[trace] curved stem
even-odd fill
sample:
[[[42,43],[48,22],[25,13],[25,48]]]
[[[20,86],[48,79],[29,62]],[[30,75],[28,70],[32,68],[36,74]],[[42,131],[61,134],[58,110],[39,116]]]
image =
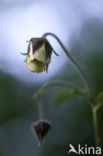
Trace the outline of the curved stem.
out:
[[[81,89],[76,86],[75,86],[68,82],[61,80],[53,80],[55,81],[48,82],[43,85],[33,96],[35,98],[36,98],[42,94],[44,90],[50,87],[57,86],[64,86],[68,88],[70,88],[83,94],[86,94],[82,92]]]
[[[48,32],[49,33],[45,33],[42,37],[45,37],[49,35],[52,36],[57,40],[61,47],[64,51],[66,55],[75,67],[76,67],[80,74],[82,79],[83,79],[84,82],[88,90],[90,96],[91,94],[92,96],[92,90],[86,75],[85,73],[81,68],[76,61],[70,54],[63,44],[60,40],[55,34]]]

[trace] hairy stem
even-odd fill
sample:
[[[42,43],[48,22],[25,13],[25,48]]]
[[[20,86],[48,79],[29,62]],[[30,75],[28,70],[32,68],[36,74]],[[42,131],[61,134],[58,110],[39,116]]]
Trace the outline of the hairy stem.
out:
[[[71,83],[61,80],[53,80],[55,81],[48,82],[43,85],[33,96],[35,98],[41,95],[44,91],[46,89],[50,87],[57,86],[63,86],[69,88],[70,88],[83,94],[86,94],[82,92],[81,89],[76,86],[71,84]]]
[[[97,115],[97,111],[95,107],[92,109],[93,113],[93,118],[94,128],[95,138],[96,142],[96,146],[98,146],[100,143],[100,141],[98,129],[98,120],[96,119],[98,119]]]
[[[101,147],[101,141],[99,129],[98,116],[98,106],[99,105],[95,106],[92,107],[93,119],[94,130],[95,142],[96,147]],[[98,154],[98,156],[101,156],[101,154]]]
[[[99,131],[98,118],[98,108],[99,110],[98,104],[97,106],[93,106],[92,110],[93,112],[93,116],[94,130],[96,143],[97,146],[100,146],[100,135]]]
[[[47,33],[46,33],[41,37],[45,37],[49,35],[54,37],[58,42],[65,53],[66,55],[69,59],[79,72],[81,76],[81,77],[83,80],[88,90],[89,95],[92,95],[92,90],[86,75],[85,73],[81,68],[76,61],[71,55],[68,51],[60,40],[55,34],[49,32]]]
[[[38,107],[40,118],[41,121],[43,118],[43,108],[42,104],[41,99],[39,96],[37,99]]]

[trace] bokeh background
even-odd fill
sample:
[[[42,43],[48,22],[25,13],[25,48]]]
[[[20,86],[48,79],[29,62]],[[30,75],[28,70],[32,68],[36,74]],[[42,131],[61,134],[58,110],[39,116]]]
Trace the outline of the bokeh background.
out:
[[[89,80],[92,86],[94,94],[96,95],[103,90],[103,15],[103,1],[101,0],[51,0],[0,0],[0,37],[1,35],[0,44],[0,156],[48,156],[58,156],[56,155],[64,156],[68,156],[69,145],[71,142],[75,147],[79,144],[83,145],[88,144],[88,146],[94,146],[92,115],[90,106],[88,102],[78,97],[71,97],[67,100],[59,104],[55,104],[55,99],[62,87],[55,87],[48,90],[42,98],[43,102],[44,112],[45,119],[50,120],[53,126],[43,141],[41,147],[38,146],[37,141],[31,130],[32,123],[39,119],[37,104],[32,98],[32,96],[37,89],[44,83],[48,81],[58,79],[67,80],[81,87],[84,87],[79,75],[75,69],[68,60],[55,39],[48,37],[49,40],[56,52],[60,54],[59,58],[53,54],[51,63],[49,67],[49,73],[39,73],[41,74],[31,73],[24,64],[25,57],[20,54],[20,52],[26,52],[28,43],[26,41],[33,37],[39,37],[46,32],[54,32],[62,41],[84,70],[87,74]],[[103,132],[103,108],[99,113],[99,127],[101,134],[101,140],[103,140],[102,130]]]

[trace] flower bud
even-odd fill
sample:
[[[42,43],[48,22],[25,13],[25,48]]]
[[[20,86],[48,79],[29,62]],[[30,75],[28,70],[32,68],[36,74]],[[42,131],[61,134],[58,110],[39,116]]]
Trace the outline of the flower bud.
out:
[[[26,64],[29,70],[33,72],[37,72],[38,73],[46,70],[47,72],[48,66],[51,60],[51,56],[53,49],[50,44],[46,38],[33,38],[31,39],[30,39],[28,47],[27,55],[26,60]]]
[[[36,136],[39,144],[39,146],[42,140],[46,135],[50,129],[51,127],[51,125],[48,121],[44,120],[40,120],[38,121],[34,123],[33,122],[32,129]]]

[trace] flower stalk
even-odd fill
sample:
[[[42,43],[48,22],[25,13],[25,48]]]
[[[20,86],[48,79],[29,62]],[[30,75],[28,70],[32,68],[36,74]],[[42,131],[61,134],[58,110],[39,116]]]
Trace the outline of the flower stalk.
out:
[[[85,95],[86,94],[88,97],[88,94],[85,93],[79,88],[76,86],[66,81],[60,80],[53,80],[55,81],[48,82],[43,85],[33,96],[33,98],[37,98],[43,94],[45,89],[55,86],[63,86],[73,90],[76,91],[80,92],[80,93]]]
[[[39,116],[41,121],[43,118],[43,106],[41,101],[41,97],[40,96],[36,98],[38,106]]]
[[[98,110],[96,106],[92,108],[93,113],[93,117],[94,129],[95,140],[96,142],[95,141],[96,146],[99,146],[100,144],[100,137],[99,130],[98,126],[99,128],[98,123],[98,111],[96,110]]]
[[[86,86],[86,87],[88,90],[89,95],[92,95],[92,91],[91,86],[89,82],[85,73],[76,61],[71,55],[67,49],[66,48],[61,41],[55,34],[48,32],[46,33],[42,36],[43,38],[49,36],[53,36],[58,42],[63,50],[67,57],[72,63],[79,72],[81,76],[81,77],[83,80]]]

